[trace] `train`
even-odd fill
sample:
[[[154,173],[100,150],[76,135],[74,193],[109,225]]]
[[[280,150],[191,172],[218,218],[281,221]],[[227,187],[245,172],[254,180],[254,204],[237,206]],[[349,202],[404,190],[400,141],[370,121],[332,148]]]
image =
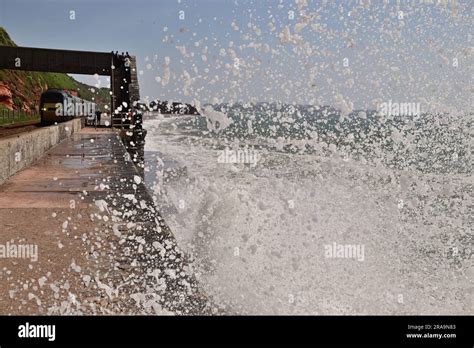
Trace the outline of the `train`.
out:
[[[87,100],[82,99],[72,95],[69,91],[61,89],[49,89],[40,95],[40,116],[42,125],[51,125],[71,120],[77,117],[82,117],[86,120],[85,125],[90,124],[99,125],[96,120],[100,120],[100,111],[95,103]],[[123,111],[118,111],[113,114],[110,126],[117,126],[122,128],[137,129],[142,129],[143,114],[140,108],[133,108]]]
[[[95,115],[96,109],[96,104],[90,101],[82,99],[72,95],[69,91],[58,89],[49,89],[41,94],[39,109],[40,107],[41,125],[49,125],[67,121],[77,117],[91,117]]]

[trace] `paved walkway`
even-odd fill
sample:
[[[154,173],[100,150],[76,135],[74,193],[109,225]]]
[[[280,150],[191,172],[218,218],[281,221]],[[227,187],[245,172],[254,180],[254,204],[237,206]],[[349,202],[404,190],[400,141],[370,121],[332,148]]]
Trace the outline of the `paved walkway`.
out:
[[[116,133],[108,129],[85,128],[49,151],[35,164],[13,176],[0,187],[0,292],[8,295],[0,297],[0,314],[110,314],[114,313],[135,314],[211,314],[221,310],[213,307],[198,287],[186,257],[177,246],[173,236],[154,208],[140,176]],[[20,250],[23,245],[24,258],[14,257],[14,249]],[[33,253],[35,245],[38,251],[36,262]],[[26,246],[31,246],[30,253],[26,252]]]

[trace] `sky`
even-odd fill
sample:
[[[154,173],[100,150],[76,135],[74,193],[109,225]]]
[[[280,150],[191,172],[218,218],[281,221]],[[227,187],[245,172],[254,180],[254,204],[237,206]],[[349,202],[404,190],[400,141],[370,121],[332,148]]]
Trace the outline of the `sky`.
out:
[[[112,51],[129,52],[137,57],[141,98],[205,103],[277,101],[302,104],[331,104],[348,111],[359,108],[372,108],[382,102],[420,102],[423,110],[454,111],[472,109],[472,1],[428,0],[371,1],[367,0],[348,1],[210,0],[136,0],[132,1],[114,0],[0,0],[0,23],[18,45],[23,46],[108,52]],[[79,80],[97,86],[107,86],[107,77],[73,75]]]

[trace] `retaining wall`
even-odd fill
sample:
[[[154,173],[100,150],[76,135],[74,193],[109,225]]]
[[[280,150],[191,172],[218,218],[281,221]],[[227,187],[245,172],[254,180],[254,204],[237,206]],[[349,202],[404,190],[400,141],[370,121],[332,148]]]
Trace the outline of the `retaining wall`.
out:
[[[75,119],[58,125],[38,128],[32,131],[13,135],[5,138],[0,138],[0,185],[11,176],[22,169],[30,165],[41,157],[50,149],[82,128],[81,119]]]

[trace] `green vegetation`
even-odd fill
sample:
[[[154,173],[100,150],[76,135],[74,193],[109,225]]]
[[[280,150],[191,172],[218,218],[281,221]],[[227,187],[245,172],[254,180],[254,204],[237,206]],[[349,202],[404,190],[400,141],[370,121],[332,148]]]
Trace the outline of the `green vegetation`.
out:
[[[10,37],[6,31],[3,27],[0,27],[0,45],[7,46],[17,46]]]
[[[16,117],[11,119],[7,118],[3,118],[1,114],[0,115],[0,125],[3,126],[18,123],[28,122],[31,121],[40,122],[40,116],[33,117],[30,115],[24,115],[14,116]]]
[[[2,126],[10,124],[26,122],[31,121],[35,121],[40,122],[40,116],[34,113],[27,113],[23,111],[19,110],[14,111],[7,108],[4,105],[0,104],[0,126]]]

